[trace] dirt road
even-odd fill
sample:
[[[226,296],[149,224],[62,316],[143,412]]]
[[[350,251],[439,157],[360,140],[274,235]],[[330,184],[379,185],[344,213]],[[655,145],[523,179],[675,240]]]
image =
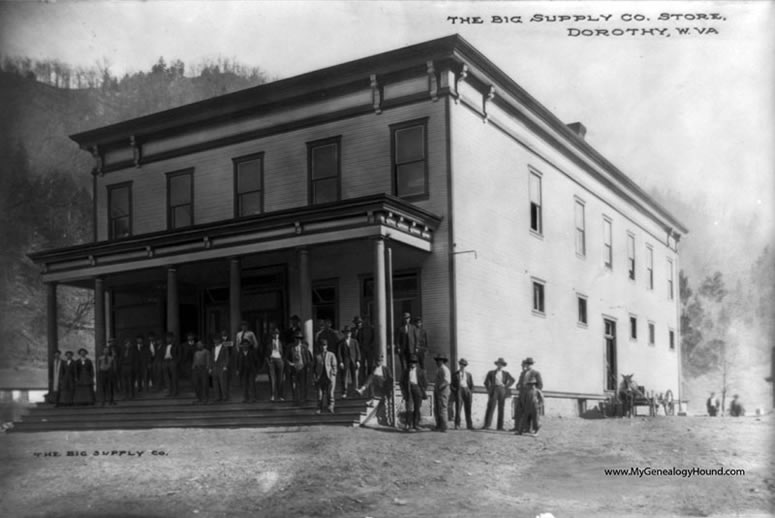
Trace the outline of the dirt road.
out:
[[[500,431],[464,431],[404,433],[384,430],[345,428],[316,428],[273,430],[179,430],[18,434],[0,435],[0,515],[5,517],[32,516],[154,517],[171,516],[333,516],[337,517],[472,516],[534,517],[541,513],[552,513],[556,518],[575,516],[771,516],[775,505],[775,466],[771,452],[773,416],[758,418],[666,417],[600,420],[546,418],[540,437],[519,437]],[[744,476],[607,476],[603,470],[632,468],[743,469]],[[68,451],[86,452],[86,456],[67,456]]]

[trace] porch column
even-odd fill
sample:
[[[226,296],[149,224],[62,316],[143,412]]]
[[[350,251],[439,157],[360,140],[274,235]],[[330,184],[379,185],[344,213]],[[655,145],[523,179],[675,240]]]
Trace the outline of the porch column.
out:
[[[176,339],[180,341],[179,328],[179,301],[178,296],[177,273],[175,265],[167,268],[167,332],[174,333]]]
[[[375,321],[373,322],[376,342],[380,354],[384,355],[386,361],[394,359],[388,357],[387,348],[387,328],[386,287],[385,248],[384,237],[378,236],[374,241],[374,313]]]
[[[229,275],[230,280],[229,289],[230,332],[232,337],[236,337],[236,332],[240,329],[241,317],[241,266],[239,257],[234,257],[229,259]],[[234,345],[239,347],[239,344]]]
[[[309,250],[306,248],[298,248],[297,250],[299,269],[299,278],[300,316],[305,341],[310,345],[311,351],[314,351],[313,335],[311,278],[309,260]]]
[[[58,327],[57,304],[57,283],[51,282],[47,284],[47,331],[48,353],[48,388],[50,393],[54,391],[53,382],[53,361],[54,355],[58,347]]]
[[[99,357],[102,353],[106,340],[105,298],[104,279],[101,277],[95,277],[94,300],[94,326],[95,332],[94,336],[95,344],[95,357]]]

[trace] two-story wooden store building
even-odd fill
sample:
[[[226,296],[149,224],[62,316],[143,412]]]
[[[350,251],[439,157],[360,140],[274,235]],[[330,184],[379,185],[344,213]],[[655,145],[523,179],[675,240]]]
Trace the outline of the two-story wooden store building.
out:
[[[624,373],[632,373],[647,387],[678,394],[680,370],[677,303],[678,241],[686,228],[584,140],[584,126],[563,123],[463,38],[453,35],[74,135],[72,139],[93,155],[94,243],[31,254],[49,288],[49,350],[56,347],[57,284],[94,288],[96,342],[99,349],[108,336],[123,337],[153,330],[206,335],[248,319],[260,333],[298,313],[303,319],[309,343],[315,317],[328,317],[340,328],[358,314],[372,320],[381,346],[389,339],[385,250],[392,250],[395,310],[423,316],[433,352],[446,352],[454,362],[465,356],[479,386],[496,358],[503,356],[516,373],[522,357],[533,356],[546,381],[547,410],[576,408],[575,402],[603,397]]]

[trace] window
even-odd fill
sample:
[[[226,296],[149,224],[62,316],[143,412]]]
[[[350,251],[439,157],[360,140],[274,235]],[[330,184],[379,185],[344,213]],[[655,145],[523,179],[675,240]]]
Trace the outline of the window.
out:
[[[332,139],[308,143],[309,191],[311,204],[318,204],[338,201],[340,197],[340,145],[341,137],[336,137]]]
[[[655,326],[654,322],[649,322],[648,325],[648,331],[649,335],[648,342],[650,346],[654,346],[655,344]]]
[[[130,236],[132,232],[132,211],[131,188],[131,182],[112,185],[107,186],[108,202],[108,239],[116,239]]]
[[[647,289],[653,290],[654,286],[653,258],[653,249],[651,246],[647,246],[646,250],[646,254],[647,284]]]
[[[427,146],[427,121],[424,120],[420,122],[415,121],[392,126],[393,191],[398,197],[424,197],[428,195]]]
[[[627,252],[628,276],[630,280],[635,280],[636,276],[635,271],[635,266],[636,262],[635,257],[635,236],[629,232],[627,235]]]
[[[533,232],[540,234],[542,234],[542,177],[537,173],[531,170],[529,180],[530,212],[530,227]]]
[[[392,295],[393,305],[393,314],[396,319],[400,319],[401,313],[408,312],[414,317],[422,315],[422,306],[420,286],[421,282],[419,270],[413,271],[396,272],[393,276],[393,291]],[[376,315],[374,315],[374,282],[371,276],[363,276],[361,283],[362,287],[361,296],[361,317],[368,322],[376,322]]]
[[[585,239],[585,206],[583,202],[579,200],[576,200],[575,205],[575,214],[576,236],[576,254],[580,256],[584,256],[586,252]]]
[[[544,314],[545,312],[544,285],[544,282],[536,280],[533,280],[533,311],[537,313]]]
[[[633,315],[630,315],[629,322],[630,320],[630,338],[633,340],[637,340],[637,317]]]
[[[611,269],[613,264],[612,251],[612,221],[608,218],[604,216],[603,225],[603,233],[604,243],[603,252],[604,264],[606,268]]]
[[[335,278],[330,280],[323,280],[314,282],[312,286],[312,310],[315,320],[331,320],[333,329],[338,329],[337,311],[338,303],[338,283]],[[333,348],[331,344],[328,345]]]
[[[668,258],[667,261],[667,279],[668,299],[673,301],[674,295],[674,288],[673,267],[673,263],[672,259]]]
[[[247,156],[234,159],[235,205],[235,217],[246,216],[263,213],[263,153],[253,155]]]
[[[588,322],[587,317],[587,297],[580,295],[577,296],[578,316],[578,324],[582,324],[582,325],[586,326]]]
[[[171,173],[167,175],[168,228],[171,229],[185,227],[193,224],[193,169]]]
[[[675,334],[674,330],[670,329],[669,332],[669,349],[674,351],[675,347]]]

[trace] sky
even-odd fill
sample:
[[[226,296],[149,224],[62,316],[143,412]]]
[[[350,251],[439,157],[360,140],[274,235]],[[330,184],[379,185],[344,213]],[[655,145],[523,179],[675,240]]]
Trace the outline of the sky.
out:
[[[708,224],[728,228],[734,215],[759,216],[758,240],[773,235],[775,217],[775,37],[775,2],[650,2],[465,2],[200,1],[135,1],[0,2],[0,52],[7,55],[23,55],[36,59],[55,58],[74,65],[91,65],[106,58],[114,74],[148,69],[161,56],[191,63],[222,55],[265,70],[270,76],[282,78],[454,33],[462,35],[565,122],[582,121],[588,129],[587,140],[607,158],[647,190],[655,188],[679,193],[687,201],[699,196],[716,209],[718,218]],[[635,34],[614,35],[632,29]]]

